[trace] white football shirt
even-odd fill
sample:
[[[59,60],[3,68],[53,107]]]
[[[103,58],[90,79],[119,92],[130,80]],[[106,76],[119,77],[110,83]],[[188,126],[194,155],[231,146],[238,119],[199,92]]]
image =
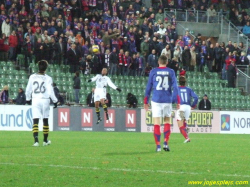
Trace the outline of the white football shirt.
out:
[[[52,85],[53,82],[51,77],[45,74],[41,74],[35,73],[30,76],[27,87],[26,88],[26,100],[28,101],[32,99],[47,99],[51,98],[53,102],[54,103],[56,103],[58,101],[54,93],[54,91]]]
[[[107,86],[107,85],[114,89],[117,89],[117,85],[116,87],[109,77],[105,76],[103,76],[100,74],[97,75],[91,79],[92,82],[96,81],[96,87],[97,89],[102,88],[106,88]]]

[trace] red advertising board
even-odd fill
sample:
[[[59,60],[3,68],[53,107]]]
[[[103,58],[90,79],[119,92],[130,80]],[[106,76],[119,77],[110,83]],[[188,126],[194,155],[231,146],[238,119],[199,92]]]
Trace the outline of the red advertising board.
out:
[[[105,118],[104,123],[104,128],[114,128],[115,126],[115,110],[113,109],[111,109],[108,111],[109,115],[109,120],[106,119],[106,115],[104,113],[104,120]]]
[[[58,126],[61,127],[69,127],[70,125],[70,109],[68,108],[58,108]]]
[[[125,122],[126,128],[136,128],[136,110],[126,110],[126,124]]]
[[[82,127],[92,127],[93,121],[93,110],[91,109],[82,109],[81,114]]]

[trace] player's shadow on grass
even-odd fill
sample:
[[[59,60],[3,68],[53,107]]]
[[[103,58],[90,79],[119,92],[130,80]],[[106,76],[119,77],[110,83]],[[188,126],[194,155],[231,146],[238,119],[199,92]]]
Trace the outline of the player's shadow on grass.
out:
[[[141,152],[115,152],[105,153],[104,156],[110,156],[119,155],[123,156],[124,155],[132,155],[147,154],[152,154],[152,151],[145,151]]]

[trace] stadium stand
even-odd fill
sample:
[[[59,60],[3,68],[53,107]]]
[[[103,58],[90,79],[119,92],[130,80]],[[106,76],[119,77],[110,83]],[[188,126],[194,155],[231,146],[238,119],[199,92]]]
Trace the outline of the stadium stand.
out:
[[[96,59],[101,66],[106,67],[108,61],[105,57],[105,50],[117,48],[117,54],[121,48],[130,52],[131,62],[137,65],[131,67],[136,73],[141,65],[145,73],[148,54],[151,54],[152,49],[156,49],[156,56],[159,56],[166,45],[170,45],[171,55],[169,67],[174,68],[172,58],[177,54],[175,49],[178,41],[181,49],[177,61],[178,66],[176,75],[179,76],[179,67],[185,67],[188,84],[201,97],[206,93],[209,97],[213,109],[228,110],[250,110],[250,101],[249,96],[243,96],[241,90],[234,88],[228,88],[228,80],[221,80],[220,71],[211,70],[205,65],[201,72],[197,66],[202,62],[197,59],[195,69],[190,72],[188,66],[184,64],[181,55],[185,44],[190,48],[195,47],[196,55],[201,52],[201,44],[194,43],[196,36],[190,36],[191,43],[186,43],[182,40],[177,40],[183,33],[177,33],[176,28],[178,24],[174,17],[167,17],[162,13],[165,8],[169,9],[186,10],[190,13],[199,10],[207,11],[212,3],[217,12],[226,15],[237,27],[244,26],[249,19],[249,11],[250,5],[248,1],[234,0],[218,1],[208,0],[202,1],[146,0],[137,0],[133,1],[127,0],[114,1],[110,0],[99,1],[83,0],[70,1],[66,0],[58,1],[51,0],[33,1],[0,1],[1,7],[0,24],[1,28],[0,49],[0,86],[9,85],[10,98],[15,98],[19,87],[25,88],[30,74],[37,72],[36,62],[41,58],[48,60],[50,64],[47,72],[57,84],[60,92],[65,93],[66,102],[74,102],[74,93],[72,88],[73,76],[72,66],[68,59],[68,52],[72,43],[76,43],[77,67],[83,72],[80,76],[81,80],[80,103],[85,104],[87,95],[93,86],[85,82],[99,70],[92,61]],[[107,90],[111,95],[114,106],[126,106],[126,93],[131,93],[137,96],[139,105],[142,107],[147,75],[128,76],[121,73],[109,75],[115,84],[125,90],[120,94],[111,89]],[[12,31],[16,31],[18,42],[17,46],[11,45],[10,36]],[[144,64],[139,63],[138,57],[133,58],[134,53],[146,50],[147,54],[139,54],[143,58]],[[99,45],[100,54],[96,54],[91,51],[92,45]],[[14,47],[15,59],[8,59],[8,54]],[[238,47],[238,56],[242,50],[250,54],[250,50]],[[224,63],[228,54],[225,48],[219,46],[225,54]],[[211,42],[207,42],[206,47],[214,52],[214,48],[210,48]],[[91,55],[90,61],[87,60],[87,55]],[[161,22],[164,28],[160,32]],[[31,53],[31,62],[27,56]],[[91,70],[86,73],[88,66]],[[128,43],[124,42],[127,37]],[[150,40],[145,43],[145,39]]]

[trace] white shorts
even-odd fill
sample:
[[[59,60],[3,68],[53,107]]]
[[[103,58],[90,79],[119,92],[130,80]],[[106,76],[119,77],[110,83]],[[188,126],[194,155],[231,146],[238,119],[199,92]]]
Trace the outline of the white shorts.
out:
[[[50,99],[32,99],[32,111],[33,119],[36,118],[49,118],[50,106]]]
[[[102,99],[106,99],[106,89],[100,88],[96,88],[94,94],[94,102],[99,101]]]
[[[172,104],[170,103],[156,103],[152,101],[151,100],[152,116],[153,117],[171,117],[172,109]]]
[[[184,119],[187,121],[189,120],[189,118],[191,111],[191,106],[187,105],[180,105],[180,109],[177,110],[177,111],[176,119],[179,120],[183,120],[181,119],[185,120]],[[183,116],[181,116],[181,111],[183,111]]]

